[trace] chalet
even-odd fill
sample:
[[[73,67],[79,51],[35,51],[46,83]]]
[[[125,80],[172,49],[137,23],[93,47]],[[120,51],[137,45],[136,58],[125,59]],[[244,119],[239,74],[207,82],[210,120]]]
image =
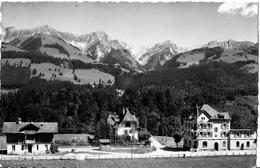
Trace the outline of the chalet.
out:
[[[115,114],[111,114],[108,116],[107,123],[116,130],[115,131],[115,132],[118,137],[123,136],[125,135],[130,136],[131,140],[138,140],[138,134],[139,122],[135,115],[132,115],[128,109],[128,108],[124,109],[123,110],[123,114],[121,118],[117,115]]]
[[[17,122],[4,122],[3,124],[2,133],[6,135],[7,150],[7,154],[42,154],[47,153],[50,149],[51,144],[55,133],[58,133],[58,124],[55,122],[22,122],[20,118],[19,118]]]
[[[256,134],[253,130],[249,129],[232,129],[230,124],[231,118],[228,112],[219,112],[207,104],[202,106],[200,110],[197,106],[197,116],[191,116],[184,121],[184,146],[196,150],[238,150],[253,150],[257,148],[255,142],[256,138]]]

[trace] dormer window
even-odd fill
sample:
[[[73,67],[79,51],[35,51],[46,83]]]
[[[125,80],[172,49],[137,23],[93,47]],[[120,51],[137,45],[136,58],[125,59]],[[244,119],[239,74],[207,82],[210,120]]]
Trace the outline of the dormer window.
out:
[[[220,119],[224,119],[224,115],[220,114],[218,114],[218,118]]]

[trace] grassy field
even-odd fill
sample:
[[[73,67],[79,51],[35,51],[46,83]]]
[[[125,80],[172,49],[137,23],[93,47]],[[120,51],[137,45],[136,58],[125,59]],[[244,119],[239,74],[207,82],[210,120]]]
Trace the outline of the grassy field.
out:
[[[87,160],[83,161],[73,160],[34,160],[30,161],[26,160],[22,161],[0,161],[1,165],[5,167],[34,167],[57,168],[88,168],[250,168],[255,165],[255,161],[256,157],[254,156],[222,156],[220,157],[207,157],[185,158],[163,158],[155,159],[157,158],[151,159],[115,159],[93,160]]]

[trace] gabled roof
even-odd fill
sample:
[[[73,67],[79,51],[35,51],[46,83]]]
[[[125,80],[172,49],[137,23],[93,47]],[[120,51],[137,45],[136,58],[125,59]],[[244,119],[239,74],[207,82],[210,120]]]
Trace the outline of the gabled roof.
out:
[[[113,114],[109,114],[108,118],[107,119],[107,123],[110,125],[117,127],[123,123],[121,122],[129,121],[136,122],[137,124],[137,126],[139,126],[139,122],[135,115],[132,115],[128,109],[127,108],[123,110],[124,114],[122,118],[121,117],[121,121],[118,115]]]
[[[22,132],[26,131],[26,127],[33,126],[36,128],[40,128],[37,130],[36,129],[36,133],[58,133],[58,123],[56,122],[23,122],[19,124],[15,122],[4,122],[3,124],[2,133],[24,133]]]
[[[120,124],[125,121],[130,121],[137,122],[137,125],[139,125],[139,122],[135,115],[132,115],[128,109],[126,109],[125,112],[125,114],[123,118],[120,123]]]
[[[201,109],[200,112],[200,114],[204,112],[206,112],[208,115],[209,119],[213,120],[217,119],[218,120],[223,120],[221,119],[227,120],[231,120],[231,118],[228,112],[219,112],[207,104],[204,104]]]

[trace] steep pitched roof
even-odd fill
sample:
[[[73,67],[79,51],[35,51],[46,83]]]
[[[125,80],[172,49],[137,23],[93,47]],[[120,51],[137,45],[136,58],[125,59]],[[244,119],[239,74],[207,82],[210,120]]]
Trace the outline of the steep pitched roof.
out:
[[[231,118],[228,112],[219,112],[207,104],[204,104],[201,109],[201,112],[206,112],[209,116],[210,119],[222,119],[231,120]]]
[[[128,111],[130,110],[126,110],[126,112],[121,122],[124,121],[133,121],[138,122],[138,120],[135,115],[133,115]]]
[[[131,114],[129,110],[128,109],[124,109],[123,111],[124,113],[123,117],[120,119],[118,115],[112,114],[109,115],[107,119],[107,123],[110,125],[117,127],[123,123],[121,122],[128,121],[132,121],[137,123],[137,126],[139,126],[139,122],[136,116]]]
[[[4,122],[3,124],[2,133],[22,133],[26,127],[27,127],[31,125],[36,126],[34,127],[39,128],[36,132],[39,133],[58,133],[58,123],[56,122],[23,122],[19,124],[18,124],[15,122]]]

